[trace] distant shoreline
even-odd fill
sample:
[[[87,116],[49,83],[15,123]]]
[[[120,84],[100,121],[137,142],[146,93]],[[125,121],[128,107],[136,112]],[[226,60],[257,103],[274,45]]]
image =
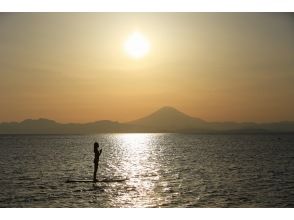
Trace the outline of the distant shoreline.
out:
[[[41,135],[50,136],[61,136],[65,135],[68,136],[75,135],[79,136],[94,135],[98,135],[117,134],[171,134],[190,135],[294,135],[294,132],[275,132],[253,133],[249,133],[233,132],[229,133],[229,132],[218,132],[212,133],[214,132],[208,133],[196,133],[166,132],[102,132],[100,133],[0,133],[0,136],[10,136],[8,135],[15,136],[22,136],[20,135],[35,136]]]
[[[209,122],[202,119],[190,116],[172,107],[162,107],[156,111],[142,118],[130,122],[122,123],[108,120],[104,120],[88,123],[69,123],[65,124],[56,122],[57,121],[42,118],[38,119],[28,119],[21,122],[0,123],[0,134],[87,134],[110,133],[173,133],[196,134],[271,134],[294,133],[294,122],[287,121],[281,122],[263,123],[245,122],[241,123],[237,122]]]

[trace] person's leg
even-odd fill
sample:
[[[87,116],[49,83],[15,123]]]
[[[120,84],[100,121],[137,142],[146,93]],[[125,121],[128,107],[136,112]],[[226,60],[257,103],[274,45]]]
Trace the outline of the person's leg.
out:
[[[93,181],[96,181],[98,179],[96,177],[97,175],[98,163],[94,163],[94,172]]]

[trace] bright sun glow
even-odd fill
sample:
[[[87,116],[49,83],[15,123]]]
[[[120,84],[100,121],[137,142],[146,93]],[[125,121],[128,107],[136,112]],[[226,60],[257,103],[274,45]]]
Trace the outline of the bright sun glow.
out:
[[[131,35],[130,35],[124,45],[124,48],[127,54],[131,57],[137,59],[144,57],[149,51],[150,50],[150,46],[149,42],[142,34],[138,32],[135,32]]]

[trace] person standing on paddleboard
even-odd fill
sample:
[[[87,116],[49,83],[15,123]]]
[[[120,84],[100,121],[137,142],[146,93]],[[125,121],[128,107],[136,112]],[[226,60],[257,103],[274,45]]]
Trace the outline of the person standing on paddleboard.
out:
[[[98,167],[99,162],[99,158],[102,152],[102,149],[99,150],[99,145],[96,141],[94,144],[94,151],[95,155],[94,162],[94,172],[93,181],[96,182],[97,182],[97,178],[96,178]]]

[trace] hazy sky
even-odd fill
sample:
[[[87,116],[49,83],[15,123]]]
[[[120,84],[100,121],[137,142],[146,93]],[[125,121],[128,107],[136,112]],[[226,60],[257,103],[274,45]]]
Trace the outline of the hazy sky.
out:
[[[209,121],[255,121],[260,122],[294,120],[294,14],[280,13],[109,13],[1,13],[0,21],[0,121],[20,121],[27,118],[49,118],[61,122],[86,122],[104,119],[127,121],[135,119],[150,113],[163,106],[172,106],[190,115]],[[123,47],[124,43],[134,31],[140,32],[150,42],[150,51],[145,57],[136,60],[127,55]]]

